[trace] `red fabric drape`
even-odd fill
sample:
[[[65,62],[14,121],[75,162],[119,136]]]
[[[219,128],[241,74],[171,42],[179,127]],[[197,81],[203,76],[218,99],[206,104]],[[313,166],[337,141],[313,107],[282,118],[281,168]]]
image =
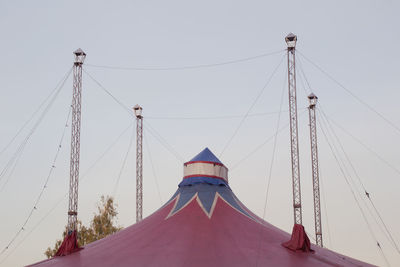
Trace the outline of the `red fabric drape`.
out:
[[[295,224],[292,233],[291,238],[288,242],[282,243],[282,246],[294,251],[313,252],[310,241],[307,235],[303,226],[299,224]]]
[[[77,251],[78,251],[81,249],[78,244],[77,239],[77,233],[78,232],[74,231],[71,233],[66,235],[60,247],[55,255],[56,256],[65,256]]]

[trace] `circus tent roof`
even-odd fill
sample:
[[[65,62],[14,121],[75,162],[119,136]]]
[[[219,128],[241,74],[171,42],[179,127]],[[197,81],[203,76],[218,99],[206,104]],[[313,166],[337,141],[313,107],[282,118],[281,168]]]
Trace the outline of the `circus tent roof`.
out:
[[[176,192],[167,203],[158,210],[140,222],[126,228],[115,234],[87,245],[82,249],[67,256],[60,256],[31,265],[36,267],[59,266],[122,266],[169,266],[173,267],[188,266],[194,267],[207,266],[231,267],[256,266],[294,266],[298,267],[329,266],[373,266],[368,264],[336,253],[330,250],[311,245],[312,250],[305,248],[307,242],[297,247],[297,242],[302,241],[302,226],[296,225],[292,236],[258,217],[243,205],[235,195],[228,184],[228,170],[223,163],[207,148],[190,161],[184,164],[184,177]],[[192,165],[191,169],[185,169]]]

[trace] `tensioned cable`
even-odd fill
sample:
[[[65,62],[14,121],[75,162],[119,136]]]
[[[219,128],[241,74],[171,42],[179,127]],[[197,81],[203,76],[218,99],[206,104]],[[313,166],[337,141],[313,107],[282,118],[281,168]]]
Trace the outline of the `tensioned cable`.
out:
[[[133,123],[130,123],[129,126],[124,129],[120,134],[104,151],[90,166],[83,174],[80,179],[83,181],[85,177],[89,174],[92,169],[98,164],[100,160],[104,158],[104,157],[118,142],[127,131],[132,127],[133,127]]]
[[[53,172],[54,171],[56,162],[60,153],[65,134],[68,127],[68,122],[70,117],[71,111],[71,107],[68,112],[68,114],[61,137],[59,142],[58,147],[48,174],[45,180],[45,182],[28,215],[21,227],[4,249],[0,252],[1,256],[9,247],[15,240],[19,235],[21,232],[25,230],[24,228],[27,224],[31,218],[39,203],[47,186]]]
[[[302,66],[300,58],[298,58],[297,60],[298,66],[299,71],[300,69],[300,75],[298,76],[300,81],[303,86],[302,88],[306,96],[315,91],[311,88],[310,82],[309,82]],[[329,240],[330,245],[332,248],[332,241],[330,229],[326,202],[325,192],[323,187],[322,178],[321,180],[321,185],[323,201],[324,209],[324,213],[326,218],[326,222]],[[321,172],[321,168],[319,168],[319,173],[321,179],[322,177]],[[307,93],[307,89],[308,87],[308,91]]]
[[[282,89],[279,112],[276,125],[276,130],[274,136],[274,141],[273,145],[272,154],[269,170],[268,176],[267,177],[266,192],[264,205],[263,210],[263,215],[262,219],[265,220],[267,205],[269,193],[271,179],[272,175],[272,171],[275,157],[276,150],[277,138],[279,131],[281,118],[281,114],[283,103],[283,99],[285,89],[286,77],[285,77]],[[256,267],[258,266],[260,254],[262,240],[261,229],[262,229],[260,226],[259,237],[259,243],[256,262]]]
[[[165,148],[179,160],[183,163],[184,161],[181,155],[177,152],[173,148],[163,137],[152,127],[147,123],[148,127],[151,128],[149,131]],[[127,112],[132,116],[134,117],[130,109],[124,104],[108,90],[99,82],[91,75],[85,70],[83,70],[91,79],[117,103]],[[146,124],[144,127],[147,128]],[[280,64],[283,61],[281,60]],[[274,74],[277,71],[275,70]],[[279,67],[280,63],[278,66]],[[157,117],[152,117],[155,118]]]
[[[11,166],[13,166],[13,163],[20,157],[24,150],[29,140],[36,130],[50,109],[59,94],[64,86],[66,81],[71,73],[72,69],[71,69],[68,74],[64,79],[61,84],[57,89],[57,90],[53,95],[53,96],[49,102],[28,134],[21,143],[18,147],[17,150],[10,159],[7,163],[3,169],[0,174],[0,181],[2,180],[4,176],[8,171]],[[15,164],[13,168],[15,168]],[[5,186],[3,186],[2,191],[4,187]]]
[[[149,132],[155,136],[159,136],[155,138],[172,154],[179,160],[182,162],[184,161],[182,157],[180,155],[156,130],[147,123],[144,125],[145,129],[147,124],[149,128],[151,128]],[[130,116],[135,117],[133,114],[131,109],[130,109],[124,104],[108,90],[99,82],[85,70],[83,68],[83,70],[91,79],[117,103],[127,112]]]
[[[125,168],[126,162],[128,158],[132,145],[135,135],[135,131],[133,127],[132,130],[132,131],[128,146],[128,148],[125,154],[120,170],[114,187],[112,195],[114,198],[117,192],[118,187],[120,179],[122,175],[122,173]]]
[[[300,55],[329,78],[331,80],[344,90],[355,99],[360,103],[365,106],[382,119],[399,133],[400,133],[400,127],[387,118],[381,113],[377,111],[377,110],[360,98],[338,81],[331,75],[323,69],[318,65],[306,57],[305,55],[298,51]]]
[[[304,100],[305,99],[306,99],[311,92],[307,92],[307,89],[304,82],[302,77],[301,74],[297,76],[297,77],[300,82],[302,86],[298,86],[300,85],[298,84],[297,83],[298,87],[302,88],[305,96]],[[300,64],[298,64],[299,66],[300,69]]]
[[[321,105],[320,104],[317,110],[318,114],[320,115],[321,121],[325,126],[328,131],[329,131],[328,134],[331,134],[331,138],[339,144],[340,150],[339,150],[337,146],[333,142],[333,146],[336,150],[338,154],[343,153],[348,165],[352,168],[353,173],[356,175],[359,180],[359,182],[365,191],[365,188],[353,165],[344,148],[340,140],[336,134],[336,133],[324,115]],[[372,212],[370,208],[363,197],[363,195],[358,189],[357,191],[357,186],[352,177],[351,173],[346,166],[345,160],[339,155],[338,157],[340,160],[342,164],[344,171],[346,172],[348,177],[350,181],[354,187],[356,192],[358,193],[359,197],[372,218],[373,218],[375,222],[379,227],[382,232],[386,237],[389,241],[390,239],[385,231],[379,223]]]
[[[270,183],[272,175],[272,171],[275,157],[276,152],[277,136],[278,136],[281,119],[281,111],[278,115],[276,127],[276,131],[275,131],[273,147],[272,151],[272,155],[270,165],[266,190],[266,195],[264,207],[263,212],[263,219],[265,219],[267,204],[269,193]],[[285,83],[283,84],[280,103],[280,111],[282,110],[285,88]],[[285,79],[284,79],[284,82],[288,81]]]
[[[221,119],[240,118],[244,116],[242,115],[224,115],[222,116],[209,116],[201,117],[203,116],[195,117],[179,117],[174,116],[168,117],[150,116],[146,116],[146,119],[163,120],[202,120]],[[131,115],[133,116],[130,109],[124,104],[108,90],[105,87],[86,71],[84,70],[85,73],[104,91],[118,104]],[[251,116],[261,116],[277,114],[278,112],[276,111],[274,112],[268,112],[260,113],[248,114],[249,118]],[[284,112],[288,112],[286,109],[285,111],[281,111]]]
[[[166,141],[151,125],[150,126],[148,122],[145,124],[144,125],[144,129],[145,129],[162,145],[178,160],[183,163],[184,161],[183,157],[167,142]]]
[[[12,174],[16,167],[21,157],[26,144],[25,139],[19,146],[16,151],[6,164],[2,170],[0,174],[0,181],[5,177],[7,173],[9,174],[6,180],[3,184],[2,188],[0,190],[1,193],[5,187],[8,183],[10,178],[11,178]],[[9,172],[10,168],[12,170]]]
[[[0,193],[2,192],[7,185],[9,181],[13,175],[16,168],[21,158],[23,153],[20,151],[21,153],[18,153],[14,161],[10,164],[11,171],[9,171],[8,175],[5,181],[1,187],[0,189]]]
[[[379,219],[384,227],[384,230],[381,229],[381,230],[391,242],[397,252],[400,254],[400,251],[398,246],[382,217],[371,198],[371,194],[366,188],[354,166],[351,161],[339,139],[330,122],[327,118],[325,113],[320,106],[320,113],[325,120],[328,126],[339,144],[340,147],[353,172],[355,175],[365,194],[365,196],[369,201],[374,209],[375,213],[377,214]],[[375,220],[378,226],[379,224],[376,220],[371,211],[369,209],[369,211],[371,215]]]
[[[242,115],[226,115],[224,116],[200,117],[164,117],[150,116],[146,116],[146,119],[163,120],[200,120],[217,119],[221,119],[240,118],[244,116]],[[83,70],[89,77],[91,79],[105,92],[126,111],[132,116],[133,116],[131,109],[129,108],[116,97],[91,75],[85,70]],[[248,116],[259,116],[270,115],[278,113],[279,112],[267,112],[263,113],[260,113],[248,114]]]
[[[72,66],[66,73],[63,77],[57,84],[55,87],[50,93],[40,104],[36,109],[31,115],[29,118],[21,127],[7,144],[0,152],[0,155],[2,155],[15,140],[17,137],[33,119],[35,116],[41,109],[44,105],[59,88],[60,84],[64,82],[70,74],[72,70]]]
[[[366,189],[349,157],[344,149],[344,148],[332,126],[327,118],[325,113],[320,105],[320,107],[316,110],[323,114],[322,115],[321,118],[326,120],[326,122],[332,133],[334,137],[337,141],[341,149],[341,150],[345,157],[353,172],[356,176],[366,195],[369,200],[374,208],[376,213],[380,219],[385,229],[383,230],[366,203],[365,203],[363,198],[361,196],[360,192],[356,191],[359,193],[362,200],[368,211],[382,231],[398,252],[399,250],[397,245],[391,234],[379,213],[374,204],[370,198],[370,195]],[[301,73],[311,93],[312,91],[311,86],[303,69],[300,61],[298,61]],[[304,82],[303,85],[305,88]],[[346,165],[342,163],[344,166]]]
[[[301,61],[297,57],[297,61],[300,72],[299,79],[301,82],[303,86],[303,90],[306,96],[315,91],[311,88],[311,87],[310,83],[307,78],[303,69]],[[330,247],[332,247],[332,242],[331,233],[329,225],[329,221],[327,208],[326,201],[325,193],[322,179],[320,179],[321,183],[322,195],[323,198],[324,212],[326,220],[326,223],[328,234],[329,239]],[[322,178],[321,171],[322,168],[319,168],[319,172],[320,178]],[[307,93],[307,89],[308,87],[308,91]]]
[[[147,116],[146,115],[146,119],[161,120],[211,120],[230,119],[241,118],[244,116],[242,115],[224,115],[220,116],[210,116],[200,117],[202,116],[196,117],[197,116],[191,117],[172,117],[174,116],[168,117]],[[263,116],[278,114],[280,112],[278,111],[274,111],[270,112],[256,113],[248,114],[248,117]],[[288,110],[284,110],[286,111],[281,111],[284,112],[288,112]]]
[[[337,141],[345,157],[353,172],[356,176],[358,181],[363,189],[366,196],[370,202],[382,224],[384,226],[384,230],[383,230],[366,203],[364,201],[364,204],[367,208],[368,211],[382,231],[385,235],[391,242],[397,252],[400,253],[398,246],[382,217],[370,197],[370,193],[366,189],[362,181],[344,148],[332,126],[327,116],[321,106],[316,110],[322,114],[322,118],[325,119],[327,124]],[[305,80],[310,91],[312,92],[311,86],[303,69],[300,61],[298,61],[301,73]],[[363,200],[361,196],[359,197]]]
[[[127,112],[132,116],[133,116],[131,110],[116,97],[99,82],[91,75],[85,70],[82,70],[104,91],[117,103]],[[168,144],[165,140],[165,138],[163,142],[161,135],[156,132],[155,129],[150,126],[149,125],[155,133],[154,135],[151,131],[149,131],[162,145],[166,147],[169,152],[173,154],[176,158],[183,162],[184,161],[182,157],[173,149],[171,145]],[[272,79],[272,78],[281,64],[283,59],[283,56],[281,60],[268,81],[264,86],[251,107],[248,111],[244,118],[242,120],[231,139],[233,139],[237,132],[239,130],[245,119],[247,117],[250,115],[249,113],[261,95],[264,90],[268,85]],[[155,118],[164,119],[203,119],[207,118],[208,119],[210,117],[197,117],[193,118],[185,117],[175,117],[171,118],[165,117],[150,117],[148,118],[157,119]],[[227,145],[230,145],[228,144],[232,141],[229,141]],[[158,137],[155,136],[158,135]]]
[[[17,245],[0,261],[0,265],[1,264],[13,254],[19,246],[23,244],[23,243],[37,228],[55,209],[65,200],[66,200],[67,192],[62,198],[61,197],[57,203],[56,201],[56,205],[55,205],[46,213],[47,214],[40,219],[42,220],[39,220],[25,236],[21,241],[17,243]]]
[[[381,215],[378,211],[374,203],[370,197],[369,194],[366,194],[368,199],[370,202],[374,210],[378,216],[378,217],[386,230],[390,238],[390,239],[395,247],[396,251],[400,254],[399,248],[396,242],[393,237],[388,228],[383,220],[382,216]]]
[[[155,168],[154,166],[152,157],[150,147],[149,145],[146,137],[142,138],[144,139],[147,150],[147,154],[149,155],[149,159],[153,174],[153,175],[155,182],[159,198],[161,206],[163,203],[163,202],[160,189],[158,180],[158,176],[156,174]]]
[[[108,95],[118,104],[130,115],[134,117],[134,116],[131,109],[129,108],[124,104],[117,98],[108,90],[98,81],[84,69],[83,68],[84,73],[90,77],[92,81],[93,81]]]
[[[338,123],[328,116],[326,115],[329,120],[337,127],[340,129],[345,133],[356,141],[368,151],[372,154],[383,163],[389,167],[393,170],[398,174],[400,175],[400,170],[398,169],[392,164],[385,159],[375,151],[367,145],[354,135],[352,134],[348,131],[342,126],[338,124]]]
[[[206,64],[191,65],[181,66],[177,66],[155,67],[135,67],[113,66],[101,65],[89,64],[83,64],[89,67],[108,69],[120,70],[124,70],[147,71],[167,71],[182,70],[197,69],[215,67],[232,64],[249,61],[281,53],[286,50],[278,50],[280,51],[271,52],[249,57],[226,61],[222,62]]]
[[[329,141],[324,129],[320,121],[318,121],[321,131],[329,147],[343,177],[360,211],[370,233],[374,241],[375,241],[380,253],[388,266],[390,266],[390,265],[377,238],[372,230],[371,226],[358,200],[349,180],[348,179],[346,174],[336,154],[332,144]]]
[[[275,135],[272,135],[265,139],[261,144],[257,146],[250,152],[236,163],[230,169],[230,171],[233,171],[235,169],[242,163],[249,158],[255,153],[259,150],[266,144],[272,140],[273,140],[274,136]],[[284,130],[289,126],[289,123],[287,123],[287,124],[279,129],[278,133],[280,133]],[[305,112],[307,108],[305,108],[302,113],[298,114],[300,118]]]
[[[275,74],[283,62],[284,56],[282,56],[281,61],[280,59],[279,63],[273,71],[271,75],[269,77],[267,81],[262,88],[254,100],[238,125],[232,136],[228,139],[228,141],[224,147],[219,155],[221,157],[222,155],[228,147],[236,135],[246,119],[253,108],[267,87],[270,83]]]
[[[184,159],[181,154],[176,151],[173,147],[173,146],[169,144],[163,136],[153,127],[152,126],[149,122],[145,122],[147,123],[143,126],[146,128],[148,127],[153,133],[154,134],[163,142],[165,147],[170,150],[171,153],[175,155],[177,159],[178,159],[182,162],[184,162]]]
[[[305,74],[304,70],[302,66],[301,60],[297,59],[298,67],[299,65],[300,74],[299,76],[301,81],[302,81],[304,88],[305,93],[306,91],[306,96],[308,96],[306,90],[306,85],[305,87],[304,82],[305,80],[305,84],[306,83],[309,90],[308,94],[312,93],[314,91],[311,86],[309,81],[308,80],[306,75]],[[304,81],[303,82],[302,76],[304,79]]]
[[[339,168],[354,199],[360,211],[370,233],[370,234],[375,242],[381,254],[388,266],[390,266],[390,265],[384,253],[380,244],[377,239],[365,214],[361,206],[351,185],[339,160],[335,152],[335,149],[338,150],[333,143],[333,146],[329,141],[320,121],[318,121],[319,123],[320,128],[325,138],[325,139],[329,146]],[[342,164],[344,165],[343,161]]]
[[[257,146],[250,152],[236,163],[230,169],[230,171],[233,171],[235,169],[242,163],[250,157],[259,150],[265,145],[269,142],[273,140],[275,135],[275,133],[264,140],[261,144]],[[281,132],[289,126],[289,124],[288,122],[285,126],[281,127],[278,131],[279,133]]]
[[[67,193],[65,193],[63,197],[59,199],[56,203],[39,221],[25,236],[14,248],[0,263],[1,264],[2,263],[26,240],[49,215],[65,200],[68,195],[68,191]],[[122,137],[133,125],[132,122],[128,127],[124,129],[118,137],[114,140],[112,144],[105,149],[105,150],[93,163],[83,174],[80,179],[82,183],[83,182],[92,169],[99,163],[101,159],[103,159],[106,154],[115,146]]]
[[[329,241],[329,246],[332,250],[333,249],[332,242],[331,233],[329,223],[328,213],[327,204],[325,193],[323,180],[325,180],[321,178],[325,176],[322,176],[321,167],[320,161],[319,163],[319,175],[321,184],[322,198],[324,207],[324,211],[326,220],[326,224],[328,233]]]

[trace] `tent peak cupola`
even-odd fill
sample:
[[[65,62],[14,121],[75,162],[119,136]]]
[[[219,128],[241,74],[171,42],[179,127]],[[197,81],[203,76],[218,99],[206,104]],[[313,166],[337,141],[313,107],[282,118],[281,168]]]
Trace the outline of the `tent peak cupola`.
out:
[[[215,185],[228,185],[228,168],[207,148],[206,148],[189,161],[184,164],[184,176],[182,181],[179,186],[184,186],[197,184],[202,183],[210,184]]]

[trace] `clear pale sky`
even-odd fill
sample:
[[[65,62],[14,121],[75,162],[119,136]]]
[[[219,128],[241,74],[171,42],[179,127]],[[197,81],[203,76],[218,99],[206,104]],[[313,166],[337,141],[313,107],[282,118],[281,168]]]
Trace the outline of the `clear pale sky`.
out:
[[[320,66],[356,96],[395,125],[400,126],[399,54],[396,49],[400,41],[398,12],[400,5],[398,1],[203,1],[67,1],[0,1],[1,60],[0,69],[0,152],[4,148],[70,68],[73,62],[73,51],[80,47],[88,54],[83,68],[125,105],[132,108],[137,103],[143,106],[146,126],[155,129],[185,162],[206,147],[210,148],[230,170],[230,184],[235,193],[252,210],[262,217],[274,141],[259,146],[276,132],[282,93],[284,89],[280,128],[288,123],[286,64],[284,59],[270,82],[249,113],[260,114],[246,119],[228,147],[221,153],[234,132],[285,53],[284,38],[290,31],[298,35],[297,50]],[[399,142],[400,132],[326,76],[298,53],[298,94],[301,171],[304,226],[312,239],[314,235],[307,101],[306,97],[310,90],[300,72],[304,72],[311,89],[320,99],[319,105],[328,117],[364,143],[370,151],[336,126],[335,131],[353,165],[396,242],[400,242],[398,223],[400,219]],[[125,132],[116,144],[90,171],[86,172],[100,156],[133,121],[132,117],[84,73],[81,148],[81,181],[79,191],[79,218],[88,225],[101,195],[112,195],[120,172],[120,178],[115,196],[118,204],[118,224],[125,227],[135,223],[135,143],[128,155],[125,168],[121,168],[131,138],[132,128]],[[4,248],[23,224],[47,177],[60,141],[71,100],[72,80],[70,76],[51,108],[30,138],[14,169],[0,177],[1,224],[0,229],[0,251]],[[323,186],[323,237],[326,248],[384,267],[385,263],[375,244],[378,240],[391,266],[400,266],[400,257],[364,205],[360,201],[373,233],[372,237],[319,126],[318,132],[321,178]],[[1,266],[20,266],[44,259],[44,251],[60,237],[67,220],[67,200],[55,206],[68,190],[70,129],[68,126],[55,167],[43,196],[25,229],[0,257]],[[150,215],[174,193],[182,176],[182,162],[145,129],[144,164],[144,215]],[[289,132],[286,128],[278,134],[265,220],[290,233],[293,224],[292,209]],[[151,68],[175,67],[219,63],[277,51],[282,52],[248,61],[206,68],[161,71],[129,70],[96,68],[90,65]],[[38,120],[38,114],[0,157],[0,166],[2,170]],[[346,160],[354,192],[364,192]],[[257,147],[261,148],[245,160],[240,161]],[[162,119],[166,117],[184,117],[193,119]],[[54,206],[53,211],[42,220]]]

